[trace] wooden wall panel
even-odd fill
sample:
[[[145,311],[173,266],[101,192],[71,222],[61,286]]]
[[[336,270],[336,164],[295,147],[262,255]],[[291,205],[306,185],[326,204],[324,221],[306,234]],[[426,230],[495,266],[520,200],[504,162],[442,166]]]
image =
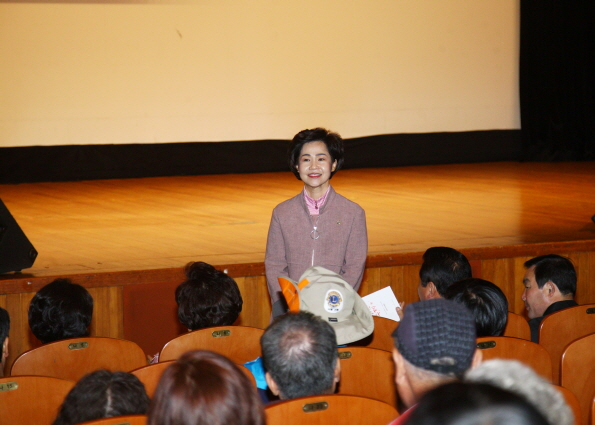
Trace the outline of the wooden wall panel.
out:
[[[524,307],[518,290],[522,290],[522,278],[519,280],[515,274],[515,258],[502,258],[496,259],[485,260],[481,262],[482,278],[494,283],[501,288],[506,295],[509,305],[509,310],[518,314],[521,314]]]
[[[6,363],[6,373],[8,373],[13,361],[23,352],[41,345],[39,341],[31,334],[28,323],[28,310],[29,304],[35,293],[22,293],[20,294],[9,294],[1,296],[4,300],[2,305],[9,313],[11,321],[9,347],[9,356]]]
[[[265,276],[251,276],[247,277],[234,278],[241,292],[244,303],[241,314],[236,323],[243,326],[250,326],[265,329],[270,322],[271,316],[271,305]]]
[[[595,269],[595,252],[578,252],[576,253],[564,254],[569,257],[575,266],[577,273],[577,293],[575,299],[579,304],[584,304],[595,303],[595,285],[593,285],[593,280]]]
[[[88,288],[89,292],[92,296],[94,301],[94,309],[90,332],[94,336],[117,338],[124,339],[123,310],[123,293],[121,285],[115,287],[110,287]]]

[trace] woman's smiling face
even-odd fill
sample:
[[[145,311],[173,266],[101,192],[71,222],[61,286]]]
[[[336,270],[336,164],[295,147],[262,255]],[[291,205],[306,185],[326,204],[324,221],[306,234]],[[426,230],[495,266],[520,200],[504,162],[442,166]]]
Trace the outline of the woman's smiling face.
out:
[[[315,141],[304,144],[301,150],[297,167],[300,178],[309,189],[318,189],[325,192],[328,187],[331,174],[336,169],[337,161],[333,162],[325,143],[320,141]]]

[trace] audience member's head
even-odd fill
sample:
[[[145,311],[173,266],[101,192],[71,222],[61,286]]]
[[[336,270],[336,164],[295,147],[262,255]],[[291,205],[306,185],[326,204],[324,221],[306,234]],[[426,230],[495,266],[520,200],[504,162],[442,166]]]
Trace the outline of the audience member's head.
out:
[[[433,388],[446,382],[459,379],[470,368],[481,361],[482,354],[476,347],[476,335],[474,318],[467,308],[450,300],[440,299],[431,300],[409,304],[405,310],[404,316],[399,325],[393,333],[395,347],[393,351],[396,373],[395,379],[401,402],[407,407],[414,406],[424,393]]]
[[[277,395],[282,399],[292,399],[305,396],[333,393],[340,376],[340,365],[338,358],[336,334],[332,327],[321,318],[308,312],[301,311],[297,313],[291,313],[278,317],[267,329],[261,338],[263,361],[266,372],[266,379],[273,394]]]
[[[65,339],[88,336],[93,312],[93,298],[85,288],[78,284],[74,284],[68,279],[56,279],[39,290],[31,301],[28,314],[29,324],[32,333],[44,344]]]
[[[8,312],[4,308],[0,307],[0,371],[0,377],[4,377],[4,371],[6,360],[9,354],[8,349],[9,340],[10,322],[10,318]]]
[[[521,396],[534,406],[548,421],[552,425],[571,425],[575,424],[573,412],[567,404],[563,395],[548,382],[537,374],[529,367],[515,360],[494,359],[484,362],[466,374],[465,381],[490,384]]]
[[[225,273],[204,262],[194,262],[188,264],[185,269],[187,279],[177,287],[175,295],[178,308],[178,317],[180,321],[187,329],[191,331],[213,326],[226,326],[233,325],[242,310],[243,300],[236,282]]]
[[[264,425],[265,421],[263,407],[255,387],[243,372],[233,363],[222,355],[208,351],[192,351],[184,354],[165,370],[159,382],[150,407],[147,425],[225,425],[229,424],[248,425]]]
[[[328,130],[324,128],[316,128],[303,130],[296,134],[288,146],[288,161],[290,169],[294,174],[298,180],[301,180],[298,170],[299,158],[304,145],[311,142],[324,142],[331,157],[331,163],[336,162],[336,167],[331,172],[331,177],[341,168],[344,161],[344,151],[343,140],[339,134]]]
[[[136,376],[126,372],[112,372],[105,370],[98,370],[84,376],[72,389],[65,398],[58,415],[52,425],[73,425],[92,420],[124,415],[145,414],[148,408],[149,400],[144,386]]]
[[[507,323],[508,315],[508,302],[506,296],[500,288],[491,282],[477,278],[467,278],[452,284],[445,292],[444,298],[449,299],[464,305],[472,312],[475,318],[477,337],[494,336],[501,336],[504,332]]]
[[[466,257],[460,252],[452,248],[446,247],[432,247],[427,249],[423,256],[423,262],[419,272],[420,280],[418,288],[419,300],[424,301],[430,299],[444,297],[445,290],[453,283],[463,279],[472,277],[472,272],[471,267]]]
[[[531,319],[543,316],[546,309],[555,302],[573,299],[576,291],[576,284],[577,280],[575,268],[569,259],[558,255],[551,254],[536,257],[524,263],[526,270],[523,282],[525,288],[522,297],[527,309],[529,319]]]
[[[550,425],[540,412],[524,399],[508,391],[488,384],[453,382],[438,387],[425,394],[407,422],[407,425]]]

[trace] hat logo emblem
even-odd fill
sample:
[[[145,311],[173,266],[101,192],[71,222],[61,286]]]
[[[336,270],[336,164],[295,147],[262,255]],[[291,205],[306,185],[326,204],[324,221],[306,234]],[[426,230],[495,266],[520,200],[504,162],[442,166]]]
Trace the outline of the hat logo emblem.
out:
[[[332,313],[337,313],[342,310],[343,306],[343,300],[342,295],[339,291],[335,290],[328,290],[325,299],[325,303],[324,307],[327,312]]]

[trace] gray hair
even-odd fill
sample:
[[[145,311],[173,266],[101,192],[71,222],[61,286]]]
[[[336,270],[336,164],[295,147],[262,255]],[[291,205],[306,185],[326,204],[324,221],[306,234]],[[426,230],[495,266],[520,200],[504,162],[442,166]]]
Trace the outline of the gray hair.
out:
[[[551,425],[574,425],[574,414],[566,402],[563,395],[548,382],[537,374],[528,366],[516,360],[509,360],[495,359],[484,362],[475,368],[467,372],[465,376],[465,381],[470,382],[487,383],[507,390],[519,395],[525,399],[541,412]]]

